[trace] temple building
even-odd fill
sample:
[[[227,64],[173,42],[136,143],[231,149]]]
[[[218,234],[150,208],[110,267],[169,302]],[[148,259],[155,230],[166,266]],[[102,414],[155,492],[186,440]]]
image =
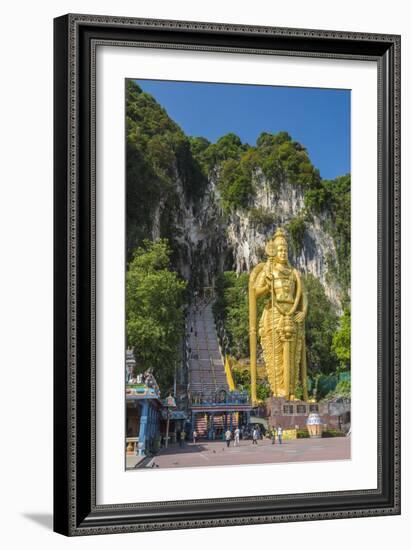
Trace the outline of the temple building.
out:
[[[150,452],[155,452],[159,449],[161,436],[160,434],[161,426],[163,405],[160,395],[160,391],[154,376],[150,373],[145,373],[129,379],[126,385],[126,453],[129,455],[136,455],[143,456]]]

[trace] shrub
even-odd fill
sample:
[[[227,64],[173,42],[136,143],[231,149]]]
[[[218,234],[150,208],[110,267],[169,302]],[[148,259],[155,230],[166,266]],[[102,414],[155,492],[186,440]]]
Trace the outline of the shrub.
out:
[[[247,208],[251,199],[254,197],[255,191],[251,175],[247,167],[233,159],[230,159],[222,162],[221,167],[220,179],[218,185],[222,200],[222,205],[225,211],[235,210],[237,208]]]
[[[340,437],[345,437],[345,433],[340,430],[334,429],[327,429],[322,432],[322,436],[323,438]]]
[[[306,227],[305,226],[305,219],[301,216],[297,216],[290,221],[287,225],[287,230],[290,235],[291,239],[291,243],[295,253],[298,254],[301,252]]]
[[[261,207],[257,208],[254,207],[249,210],[249,219],[251,223],[258,224],[265,226],[272,226],[275,221],[275,217],[273,212]]]

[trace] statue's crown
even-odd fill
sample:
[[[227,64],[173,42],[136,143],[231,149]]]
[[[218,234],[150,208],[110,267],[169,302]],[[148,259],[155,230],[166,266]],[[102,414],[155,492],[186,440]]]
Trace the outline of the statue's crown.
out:
[[[275,257],[276,255],[276,251],[277,247],[280,243],[284,243],[287,244],[286,234],[283,228],[277,228],[277,229],[274,235],[270,238],[266,244],[265,248],[266,254],[270,257]]]
[[[276,231],[272,238],[272,239],[274,242],[274,243],[279,240],[287,242],[286,241],[286,234],[284,230],[284,229],[279,227]]]

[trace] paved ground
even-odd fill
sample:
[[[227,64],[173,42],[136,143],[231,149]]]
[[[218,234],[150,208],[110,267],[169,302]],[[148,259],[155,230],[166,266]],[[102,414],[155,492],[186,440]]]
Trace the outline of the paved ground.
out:
[[[228,449],[223,441],[201,441],[196,444],[188,443],[185,448],[173,447],[161,450],[159,454],[144,463],[145,467],[176,468],[233,465],[310,461],[335,460],[350,459],[350,438],[343,438],[303,439],[285,441],[281,446],[277,442],[273,446],[270,440],[260,440],[257,445],[253,445],[251,441],[240,441],[239,447],[233,447],[233,441]]]
[[[128,455],[127,457],[126,455],[126,468],[129,469],[133,468],[138,464],[143,461],[144,457],[141,457],[132,455]]]

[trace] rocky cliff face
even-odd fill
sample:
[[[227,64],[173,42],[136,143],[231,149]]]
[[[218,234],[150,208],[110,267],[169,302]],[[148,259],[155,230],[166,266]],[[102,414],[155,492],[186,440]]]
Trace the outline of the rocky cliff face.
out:
[[[225,270],[248,272],[259,262],[264,260],[264,244],[278,226],[284,227],[290,236],[289,249],[291,263],[304,274],[312,274],[321,281],[331,302],[341,311],[343,297],[349,290],[349,209],[349,176],[325,183],[311,163],[306,150],[285,132],[274,134],[261,133],[255,146],[243,145],[237,135],[228,134],[212,144],[203,138],[188,138],[154,98],[130,81],[127,94],[127,257],[131,258],[135,249],[146,239],[168,238],[173,252],[173,263],[193,289],[213,285],[216,275]],[[343,229],[345,236],[336,226],[336,218]]]
[[[171,213],[165,204],[159,204],[153,223],[151,236],[153,240],[164,237],[169,239],[175,252],[175,260],[176,266],[183,277],[188,280],[192,288],[198,288],[213,285],[216,274],[226,269],[231,269],[229,261],[227,264],[227,257],[230,253],[230,246],[225,236],[226,225],[222,217],[222,213],[215,195],[215,185],[211,182],[207,185],[201,197],[194,201],[185,191],[177,172],[176,174],[175,187],[177,202]],[[166,233],[160,229],[165,226],[161,220],[165,217],[169,218]]]
[[[230,215],[226,228],[227,246],[232,250],[233,268],[237,273],[248,272],[259,262],[264,260],[264,248],[267,238],[271,236],[279,226],[285,227],[304,212],[305,204],[302,192],[287,184],[283,184],[276,195],[259,193],[253,205],[255,211],[267,216],[268,220],[272,215],[273,223],[256,220],[249,212],[238,211]],[[322,216],[314,215],[305,223],[305,227],[301,242],[297,250],[290,241],[289,251],[290,261],[301,273],[306,274],[310,273],[320,280],[330,301],[340,310],[342,289],[337,281],[331,274],[330,266],[338,263],[334,239],[325,229],[328,219],[327,211]]]
[[[177,252],[176,263],[181,274],[192,283],[192,287],[213,286],[216,275],[223,270],[232,270],[238,273],[249,272],[258,263],[265,260],[264,247],[267,240],[279,226],[287,228],[288,224],[305,212],[304,192],[285,182],[276,193],[269,192],[263,179],[260,179],[255,198],[248,210],[238,209],[227,215],[221,209],[216,179],[210,180],[201,198],[196,204],[186,196],[177,174],[175,184],[178,197],[176,210],[171,217],[174,221],[168,236],[174,243],[174,248]],[[325,210],[321,215],[313,215],[304,225],[304,230],[300,245],[296,248],[290,239],[289,254],[291,263],[303,274],[311,274],[320,280],[325,289],[326,295],[340,312],[343,290],[331,271],[331,266],[335,266],[338,262],[334,240],[326,228],[329,224],[330,214]],[[162,236],[160,229],[162,216],[166,215],[170,218],[170,212],[166,212],[164,204],[159,204],[153,219],[152,238],[156,239]]]

